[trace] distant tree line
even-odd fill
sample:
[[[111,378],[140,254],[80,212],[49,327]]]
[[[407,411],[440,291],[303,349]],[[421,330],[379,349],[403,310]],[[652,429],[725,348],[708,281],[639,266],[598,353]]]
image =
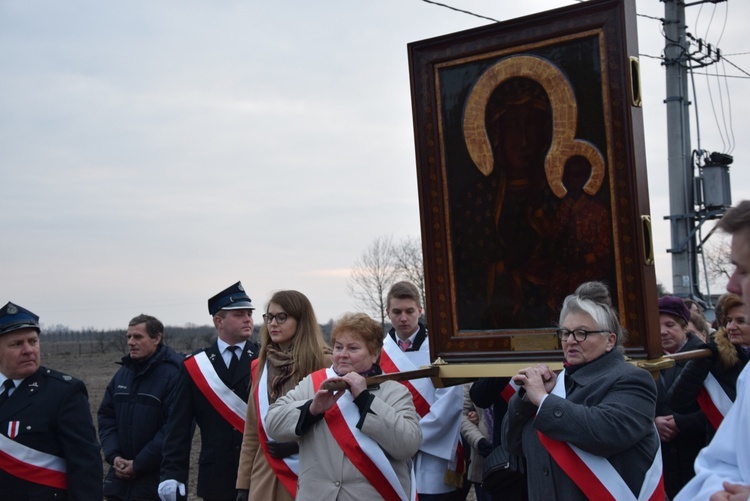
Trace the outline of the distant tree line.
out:
[[[43,351],[58,354],[69,354],[74,355],[115,352],[125,356],[128,352],[126,333],[128,329],[109,329],[105,330],[90,328],[75,330],[62,325],[48,326],[43,325],[41,336]],[[174,326],[165,326],[164,343],[178,351],[186,354],[211,344],[217,335],[214,327],[210,325],[199,326],[194,324],[188,324],[182,327]],[[325,339],[330,343],[330,336],[334,320],[330,320],[327,324],[320,325]],[[252,340],[258,341],[260,325],[256,324]]]

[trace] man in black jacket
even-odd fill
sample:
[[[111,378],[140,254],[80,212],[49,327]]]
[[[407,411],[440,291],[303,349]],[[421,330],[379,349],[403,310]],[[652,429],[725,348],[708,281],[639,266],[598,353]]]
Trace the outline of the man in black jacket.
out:
[[[99,434],[105,459],[111,466],[104,483],[104,494],[109,501],[158,500],[159,475],[166,424],[172,409],[180,368],[184,357],[163,343],[164,329],[162,322],[152,316],[141,314],[130,320],[127,332],[128,355],[121,359],[122,366],[109,383],[98,411]]]
[[[0,447],[4,460],[0,462],[0,497],[6,500],[51,499],[77,501],[102,499],[101,458],[89,406],[87,390],[82,381],[40,365],[39,316],[10,302],[0,309]]]
[[[197,491],[199,496],[208,501],[234,501],[236,497],[235,487],[250,384],[250,363],[258,354],[258,345],[250,340],[254,326],[252,316],[254,307],[241,283],[237,282],[208,300],[208,308],[219,336],[214,343],[188,357],[182,365],[174,410],[169,422],[163,453],[159,494],[162,501],[174,501],[186,494],[193,423],[197,424],[201,431],[201,449]]]

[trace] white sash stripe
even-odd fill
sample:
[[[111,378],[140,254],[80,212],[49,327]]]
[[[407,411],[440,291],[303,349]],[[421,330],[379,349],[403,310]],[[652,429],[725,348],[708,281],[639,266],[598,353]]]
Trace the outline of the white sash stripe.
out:
[[[420,369],[405,354],[392,339],[390,335],[386,335],[383,348],[386,352],[391,360],[396,366],[400,372]],[[431,405],[435,402],[435,389],[429,378],[419,378],[421,379],[409,380],[411,384],[425,400]]]
[[[265,422],[269,406],[267,379],[268,369],[267,361],[256,389],[258,393],[259,408],[258,411],[258,419],[265,432],[266,426]],[[283,460],[294,474],[298,476],[299,474],[299,453],[283,458]],[[275,441],[269,437],[268,440],[272,442]]]
[[[63,473],[67,472],[64,459],[47,453],[41,452],[26,446],[8,438],[0,433],[0,451],[1,451],[19,461],[30,465]]]
[[[373,439],[361,432],[356,426],[360,418],[359,408],[354,404],[351,392],[347,391],[336,402],[347,425],[362,451],[367,455],[386,478],[392,487],[402,500],[412,499],[405,493],[396,473],[383,451],[377,442]],[[326,369],[327,378],[337,377],[337,374],[330,368]],[[413,487],[416,482],[412,482]]]
[[[710,372],[704,381],[704,386],[706,389],[709,396],[719,412],[725,417],[733,403],[714,376]]]
[[[200,371],[205,378],[210,388],[219,399],[235,414],[240,418],[244,424],[247,404],[229,388],[226,385],[220,378],[205,352],[201,352],[193,357],[195,360]]]
[[[617,471],[607,459],[584,451],[571,444],[567,443],[592,472],[617,501],[643,501],[649,499],[658,485],[661,477],[662,467],[661,448],[657,449],[652,465],[646,473],[638,498],[636,497]],[[558,376],[554,387],[551,393],[562,398],[566,398],[566,393],[564,381],[565,375],[564,368]]]

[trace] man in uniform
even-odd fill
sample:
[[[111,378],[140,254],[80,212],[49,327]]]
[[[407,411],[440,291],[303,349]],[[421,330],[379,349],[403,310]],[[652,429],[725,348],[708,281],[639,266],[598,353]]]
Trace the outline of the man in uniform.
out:
[[[420,421],[424,440],[415,458],[415,469],[417,493],[420,501],[452,501],[460,498],[460,491],[456,489],[462,485],[464,468],[463,451],[460,442],[460,426],[463,403],[463,386],[436,389],[429,378],[402,382],[411,390]],[[400,372],[418,369],[431,364],[427,328],[419,321],[422,311],[419,289],[410,282],[402,281],[393,285],[387,296],[387,312],[393,327],[385,338],[381,360],[381,367],[385,373]]]
[[[252,316],[254,307],[241,283],[237,282],[208,300],[208,309],[219,337],[212,345],[195,353],[184,361],[177,389],[175,405],[168,423],[161,467],[161,481],[158,490],[161,501],[173,501],[186,494],[193,423],[197,424],[201,431],[201,448],[197,490],[198,496],[208,501],[234,501],[236,497],[235,486],[250,384],[250,363],[258,355],[258,345],[250,340],[254,326]]]
[[[89,405],[87,389],[82,381],[41,366],[38,315],[8,301],[0,311],[0,498],[12,500],[23,499],[102,500],[102,463]]]

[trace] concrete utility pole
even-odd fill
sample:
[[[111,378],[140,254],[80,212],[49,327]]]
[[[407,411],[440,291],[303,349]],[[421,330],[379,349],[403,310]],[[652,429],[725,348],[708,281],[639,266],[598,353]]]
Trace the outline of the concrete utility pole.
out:
[[[694,203],[692,186],[693,178],[690,132],[687,65],[689,50],[689,43],[686,37],[685,4],[679,0],[666,0],[665,5],[665,16],[664,27],[666,43],[664,54],[664,62],[666,69],[666,88],[668,159],[671,235],[672,270],[673,276],[672,290],[675,295],[691,296],[694,289],[694,281],[697,275],[694,269],[695,257],[695,238],[690,237],[694,223],[690,215],[693,211]]]
[[[694,159],[691,148],[688,89],[688,71],[690,67],[703,67],[717,62],[721,56],[718,50],[698,39],[698,51],[691,53],[690,39],[685,20],[685,7],[705,3],[718,3],[728,0],[700,0],[687,4],[682,0],[662,0],[665,4],[664,30],[665,36],[664,64],[666,68],[666,90],[669,187],[671,234],[672,274],[672,291],[676,296],[702,298],[699,285],[698,255],[703,243],[696,240],[696,233],[705,221],[718,218],[731,203],[729,191],[728,166],[733,160],[727,155],[718,155],[718,177],[714,175],[714,163],[699,165],[701,173],[696,182]],[[697,194],[700,198],[696,204],[694,186],[700,187]],[[718,196],[710,195],[718,192]],[[700,207],[696,212],[696,205]]]

